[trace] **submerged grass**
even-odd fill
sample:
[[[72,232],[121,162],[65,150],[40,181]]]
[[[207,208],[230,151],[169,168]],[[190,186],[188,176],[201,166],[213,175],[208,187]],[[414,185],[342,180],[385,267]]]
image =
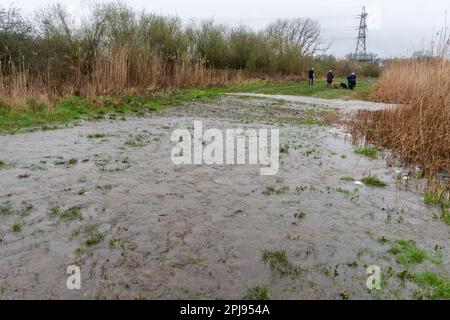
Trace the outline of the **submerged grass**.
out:
[[[270,294],[270,290],[268,286],[256,286],[252,288],[248,288],[246,296],[245,295],[244,299],[249,300],[270,300],[271,298]]]
[[[441,209],[441,215],[442,221],[448,225],[450,225],[450,209],[442,208]]]
[[[387,186],[387,183],[384,182],[374,175],[370,175],[361,179],[362,182],[366,185],[376,187],[383,187]]]
[[[22,224],[20,223],[15,223],[11,226],[11,230],[15,233],[20,233],[22,230]]]
[[[396,256],[397,263],[405,265],[410,264],[415,264],[420,263],[430,258],[426,251],[417,247],[414,241],[408,240],[396,240],[390,244],[391,246],[388,252]]]
[[[378,157],[378,153],[377,149],[373,146],[366,146],[362,147],[359,147],[354,150],[355,154],[362,155],[363,155],[372,159],[377,159]]]
[[[277,276],[281,277],[286,276],[296,277],[300,274],[298,268],[293,265],[288,259],[284,250],[280,250],[278,251],[265,251],[262,256],[263,263],[269,264],[271,269]]]
[[[67,221],[71,221],[78,220],[82,218],[82,208],[78,206],[71,207],[65,210],[62,209],[58,206],[54,206],[49,209],[48,214],[51,217],[55,217],[61,219],[59,220]]]
[[[279,194],[283,194],[289,192],[289,186],[283,186],[279,188],[271,187],[273,186],[269,186],[265,188],[265,189],[262,193],[265,195]]]
[[[410,265],[419,264],[426,261],[430,261],[434,264],[440,264],[442,261],[441,257],[441,253],[437,251],[433,254],[431,254],[425,250],[420,248],[416,245],[415,241],[411,240],[403,240],[405,239],[393,240],[389,239],[383,236],[378,239],[378,242],[382,244],[389,244],[388,253],[394,255],[398,264],[405,265]]]
[[[433,272],[422,272],[414,275],[414,282],[416,283],[425,290],[424,295],[426,298],[434,300],[437,299],[446,299],[446,300],[450,299],[450,279],[439,275]]]

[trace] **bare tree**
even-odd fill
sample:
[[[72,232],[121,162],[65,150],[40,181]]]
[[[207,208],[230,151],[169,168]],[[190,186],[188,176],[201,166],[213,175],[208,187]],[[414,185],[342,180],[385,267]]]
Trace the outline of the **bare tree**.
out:
[[[293,19],[280,19],[266,27],[266,33],[268,40],[271,44],[275,52],[282,55],[294,51],[301,57],[310,57],[318,52],[326,50],[328,48],[322,47],[321,40],[321,28],[318,22],[309,18],[297,18]]]

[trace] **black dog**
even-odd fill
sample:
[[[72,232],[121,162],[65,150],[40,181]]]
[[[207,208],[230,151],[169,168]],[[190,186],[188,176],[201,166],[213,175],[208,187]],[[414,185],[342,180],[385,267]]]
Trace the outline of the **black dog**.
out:
[[[340,83],[340,88],[344,89],[348,89],[348,86],[344,83]]]

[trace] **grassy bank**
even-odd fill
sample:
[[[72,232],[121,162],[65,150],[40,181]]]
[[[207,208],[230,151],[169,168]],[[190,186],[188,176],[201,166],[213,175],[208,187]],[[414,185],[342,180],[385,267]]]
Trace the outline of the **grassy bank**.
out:
[[[78,97],[71,97],[62,99],[51,107],[43,104],[31,104],[26,106],[23,111],[17,112],[5,105],[0,105],[0,134],[9,134],[18,132],[18,131],[39,129],[46,130],[54,129],[58,125],[66,124],[78,120],[90,120],[103,119],[107,114],[111,118],[122,118],[129,114],[142,115],[147,112],[156,112],[162,110],[167,106],[180,104],[190,101],[208,101],[218,97],[219,93],[217,90],[192,90],[169,91],[145,97],[141,96],[109,97],[98,97],[94,99],[89,99]]]
[[[27,101],[18,111],[6,105],[0,105],[0,134],[14,133],[26,129],[41,129],[46,130],[53,129],[57,125],[66,124],[80,119],[89,120],[101,119],[108,115],[113,118],[123,117],[127,114],[142,114],[146,112],[163,110],[165,107],[190,102],[211,101],[224,93],[237,92],[246,92],[308,96],[324,98],[360,98],[368,95],[374,83],[374,79],[368,79],[359,82],[355,91],[327,88],[325,80],[317,80],[314,86],[309,86],[307,81],[269,82],[254,82],[225,87],[176,90],[171,90],[147,96],[101,97],[90,99],[79,97],[71,97],[62,99],[51,106],[31,100]]]
[[[355,90],[330,89],[326,85],[326,80],[315,80],[314,85],[310,86],[307,81],[296,81],[272,83],[257,82],[251,83],[246,83],[233,87],[226,88],[231,92],[249,92],[267,94],[295,95],[302,96],[307,96],[330,99],[348,99],[368,99],[372,89],[376,82],[376,78],[365,78],[358,81]],[[348,83],[345,79],[340,78],[334,81],[338,82]]]

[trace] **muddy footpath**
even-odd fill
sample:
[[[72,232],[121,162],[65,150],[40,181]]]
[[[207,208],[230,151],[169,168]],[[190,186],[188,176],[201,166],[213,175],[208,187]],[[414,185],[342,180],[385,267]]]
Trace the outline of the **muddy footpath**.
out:
[[[406,184],[402,168],[388,167],[381,153],[377,160],[355,154],[351,138],[340,126],[327,124],[326,117],[363,108],[382,108],[386,106],[368,102],[303,99],[295,97],[252,95],[225,95],[215,102],[188,104],[143,116],[78,123],[61,129],[0,136],[0,268],[0,299],[242,299],[247,298],[296,299],[418,299],[427,297],[427,289],[415,280],[414,273],[429,272],[448,277],[450,227],[437,218],[438,208],[425,205],[419,192]],[[204,128],[278,128],[280,132],[280,168],[275,176],[261,176],[258,165],[174,165],[171,159],[171,133],[177,129],[193,129],[194,120],[201,120]],[[68,290],[66,269],[71,265],[78,265],[81,271],[81,290]],[[382,273],[380,290],[367,288],[367,267],[377,265]],[[384,188],[365,185],[360,179],[374,175],[387,184]]]

